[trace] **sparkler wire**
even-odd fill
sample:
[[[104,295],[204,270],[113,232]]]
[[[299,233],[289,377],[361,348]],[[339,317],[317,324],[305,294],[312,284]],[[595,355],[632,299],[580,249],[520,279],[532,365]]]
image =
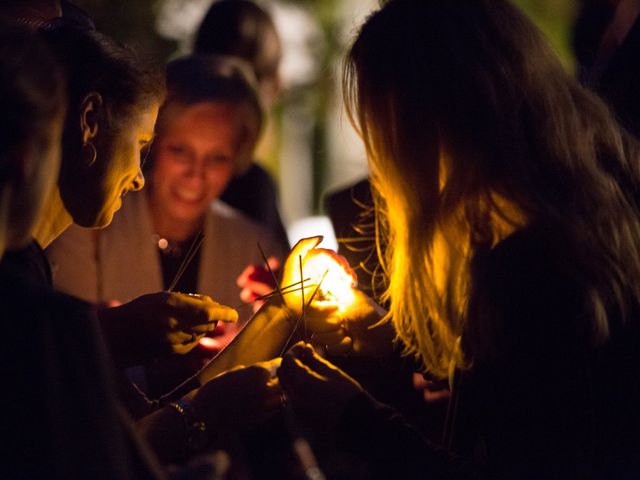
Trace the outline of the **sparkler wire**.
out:
[[[242,307],[251,305],[256,302],[262,300],[267,300],[271,299],[274,295],[280,295],[280,292],[276,289],[268,293],[260,296],[248,302],[244,302],[233,308],[237,309]],[[294,288],[303,283],[301,282],[296,282],[281,288],[282,295],[295,292],[300,291],[300,288]],[[304,287],[306,288],[311,286],[315,286],[315,284],[308,284]],[[310,278],[303,279],[305,282],[310,280]]]
[[[177,284],[183,275],[199,249],[204,239],[204,235],[200,229],[194,238],[194,239],[174,277],[167,291],[169,292],[173,292]]]
[[[280,287],[279,282],[275,273],[269,264],[268,259],[266,255],[259,242],[258,241],[257,245],[267,269],[271,275],[274,282],[276,286],[277,291],[280,296],[282,301],[284,302],[284,296]]]
[[[301,319],[303,322],[304,334],[304,338],[307,339],[307,324],[306,319],[304,316],[304,308],[305,304],[304,287],[302,257],[298,256],[299,263],[299,267],[301,282],[301,300],[302,310]]]
[[[279,356],[282,357],[287,349],[292,338],[299,325],[300,318],[303,318],[307,310],[313,301],[321,285],[329,271],[329,269],[327,269],[322,276],[320,280],[317,284],[307,304],[303,308],[301,316],[297,321],[282,349]]]

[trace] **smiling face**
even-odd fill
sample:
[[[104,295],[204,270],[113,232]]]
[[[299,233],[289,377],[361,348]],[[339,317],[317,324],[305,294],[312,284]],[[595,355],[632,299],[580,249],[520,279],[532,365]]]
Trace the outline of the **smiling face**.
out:
[[[156,229],[160,235],[172,236],[163,226],[171,225],[171,230],[179,229],[189,234],[195,232],[201,222],[202,217],[212,201],[220,196],[230,180],[234,165],[246,149],[248,142],[256,143],[254,137],[247,133],[247,119],[242,108],[228,102],[217,101],[200,103],[193,105],[167,108],[163,114],[167,116],[153,148],[153,168],[150,175],[150,203]]]
[[[77,168],[69,174],[65,174],[66,180],[60,184],[65,207],[72,217],[75,223],[88,228],[102,228],[110,224],[116,211],[121,207],[123,195],[132,190],[140,190],[144,185],[144,179],[140,167],[140,152],[152,139],[159,106],[155,104],[132,116],[128,123],[114,131],[110,131],[102,125],[98,128],[98,134],[90,140],[96,151],[96,161],[89,166]]]

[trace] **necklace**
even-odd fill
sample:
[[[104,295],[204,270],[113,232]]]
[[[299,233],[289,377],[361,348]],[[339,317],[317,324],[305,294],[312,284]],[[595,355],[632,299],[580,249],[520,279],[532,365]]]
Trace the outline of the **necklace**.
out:
[[[180,257],[184,254],[185,246],[191,243],[192,238],[182,241],[174,241],[156,234],[153,234],[152,237],[153,242],[161,253],[164,255],[175,257]]]

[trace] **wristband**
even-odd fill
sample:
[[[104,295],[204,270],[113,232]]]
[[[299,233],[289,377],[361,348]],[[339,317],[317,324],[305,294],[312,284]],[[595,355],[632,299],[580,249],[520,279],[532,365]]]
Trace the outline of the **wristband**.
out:
[[[168,406],[172,408],[178,412],[182,418],[187,435],[187,447],[190,452],[195,453],[200,451],[207,445],[207,434],[205,422],[198,419],[191,404],[187,401],[182,399],[177,401],[169,403]]]

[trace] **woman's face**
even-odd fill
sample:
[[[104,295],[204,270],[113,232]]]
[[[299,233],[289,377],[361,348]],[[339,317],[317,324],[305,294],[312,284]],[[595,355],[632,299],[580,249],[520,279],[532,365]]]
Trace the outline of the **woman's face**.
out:
[[[242,151],[243,144],[246,140],[246,123],[237,106],[229,103],[216,101],[202,103],[167,111],[168,118],[154,146],[153,168],[151,172],[150,201],[153,210],[167,220],[185,225],[196,224],[209,207],[210,203],[221,195],[230,180],[234,165]]]
[[[153,139],[154,127],[158,112],[158,105],[156,104],[134,115],[127,124],[115,132],[104,131],[93,141],[97,154],[95,163],[79,174],[73,185],[74,211],[68,208],[75,222],[85,227],[102,228],[110,224],[116,211],[120,209],[122,202],[121,197],[129,191],[141,189],[144,185],[144,178],[141,171],[140,160],[140,151]]]

